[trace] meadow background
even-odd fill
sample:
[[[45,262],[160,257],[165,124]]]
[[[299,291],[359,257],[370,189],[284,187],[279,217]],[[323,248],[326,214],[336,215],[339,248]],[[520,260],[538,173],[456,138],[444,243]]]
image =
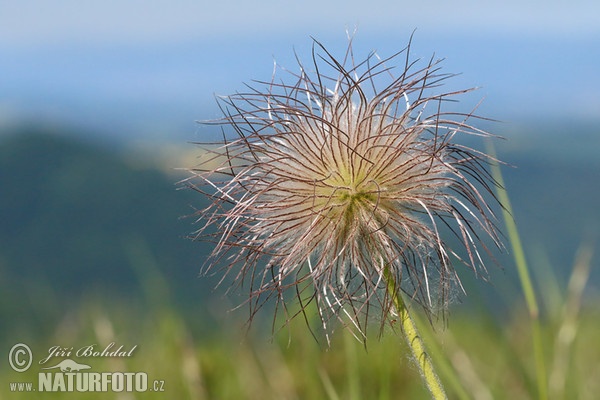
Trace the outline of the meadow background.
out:
[[[0,2],[0,399],[31,398],[31,393],[10,392],[10,382],[36,381],[39,365],[20,375],[9,367],[7,355],[14,343],[29,343],[36,362],[54,345],[76,348],[91,344],[139,345],[132,359],[89,359],[94,371],[143,371],[165,383],[163,393],[104,394],[36,393],[43,398],[338,399],[419,399],[428,397],[398,333],[391,328],[380,339],[374,331],[366,349],[341,330],[334,336],[331,349],[311,336],[301,319],[273,334],[268,309],[247,329],[247,309],[230,310],[244,300],[244,291],[227,294],[214,277],[197,277],[210,246],[184,239],[194,229],[193,218],[180,218],[203,206],[202,199],[176,183],[187,175],[178,168],[195,166],[201,153],[191,142],[211,140],[220,134],[193,121],[219,117],[213,96],[244,89],[243,82],[270,78],[274,61],[296,72],[295,54],[308,61],[313,35],[338,55],[348,46],[344,29],[358,27],[354,47],[358,59],[375,50],[384,57],[403,48],[416,27],[412,51],[415,58],[444,57],[443,72],[459,73],[443,89],[481,86],[457,106],[469,112],[484,98],[476,113],[501,121],[482,126],[507,139],[494,141],[498,156],[509,164],[501,168],[540,307],[539,319],[530,318],[509,238],[506,253],[498,256],[501,267],[490,269],[490,283],[462,274],[468,295],[458,297],[451,306],[448,323],[435,322],[432,330],[424,321],[421,330],[451,398],[499,399],[562,398],[595,399],[600,391],[600,280],[598,251],[600,226],[600,76],[595,72],[600,64],[600,6],[590,1],[544,3],[515,1],[483,5],[462,0],[445,6],[429,0],[418,4],[378,1],[367,6],[359,2],[304,3],[264,2],[258,4],[148,1],[81,3],[63,1]],[[537,325],[543,358],[541,364],[534,347]],[[465,137],[465,144],[485,145]]]

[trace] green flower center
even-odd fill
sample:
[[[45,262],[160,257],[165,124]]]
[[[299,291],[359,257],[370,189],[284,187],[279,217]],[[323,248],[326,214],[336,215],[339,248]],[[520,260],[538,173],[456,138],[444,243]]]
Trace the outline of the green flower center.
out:
[[[328,192],[328,199],[326,200],[327,214],[332,220],[343,221],[347,228],[360,220],[360,215],[364,216],[365,212],[359,212],[360,210],[365,211],[373,209],[378,200],[378,186],[373,180],[365,177],[365,174],[358,171],[343,170],[337,172],[329,179],[324,182],[327,188],[322,193]]]

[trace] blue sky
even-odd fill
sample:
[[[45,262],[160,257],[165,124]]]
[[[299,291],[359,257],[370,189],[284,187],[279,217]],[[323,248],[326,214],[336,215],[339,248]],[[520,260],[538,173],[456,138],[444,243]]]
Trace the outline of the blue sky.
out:
[[[192,37],[217,35],[238,37],[259,33],[270,35],[336,32],[344,25],[358,25],[368,31],[388,32],[417,26],[425,30],[451,33],[484,31],[499,34],[515,33],[557,36],[599,34],[598,18],[600,14],[600,5],[594,0],[549,1],[537,0],[474,1],[456,0],[450,2],[426,0],[408,2],[395,0],[349,1],[325,1],[321,0],[293,1],[264,0],[255,2],[224,0],[218,1],[166,0],[109,0],[97,1],[65,0],[3,0],[0,4],[0,42],[4,44],[27,45],[58,41],[133,42],[176,41]]]
[[[473,98],[466,99],[465,112],[484,97],[480,112],[505,121],[531,119],[600,120],[600,1],[518,1],[488,2],[459,0],[451,2],[355,1],[263,1],[259,2],[225,1],[218,2],[150,0],[143,1],[5,0],[0,2],[0,125],[25,119],[71,124],[116,137],[142,137],[164,140],[195,139],[194,120],[215,118],[214,94],[226,94],[242,88],[242,82],[270,78],[273,59],[291,70],[296,67],[292,51],[307,57],[311,44],[310,35],[318,38],[334,53],[341,55],[346,46],[345,31],[357,27],[355,43],[358,56],[375,50],[384,57],[404,47],[412,31],[416,29],[413,50],[414,57],[429,58],[433,53],[444,59],[444,72],[462,73],[449,83],[458,87],[481,86]]]

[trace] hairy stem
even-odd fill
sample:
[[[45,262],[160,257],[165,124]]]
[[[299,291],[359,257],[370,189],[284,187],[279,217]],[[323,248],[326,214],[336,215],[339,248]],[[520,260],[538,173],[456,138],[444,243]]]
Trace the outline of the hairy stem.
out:
[[[447,399],[446,394],[434,367],[430,357],[427,353],[424,344],[410,315],[407,307],[397,286],[394,278],[386,266],[384,273],[388,293],[392,298],[393,302],[399,317],[402,332],[415,360],[422,378],[431,394],[433,399]]]

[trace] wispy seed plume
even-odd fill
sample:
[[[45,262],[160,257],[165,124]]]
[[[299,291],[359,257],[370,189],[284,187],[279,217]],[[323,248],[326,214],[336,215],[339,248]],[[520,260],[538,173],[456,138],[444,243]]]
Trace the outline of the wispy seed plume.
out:
[[[212,201],[210,205],[196,214],[201,225],[193,237],[214,242],[214,249],[204,267],[206,273],[222,271],[224,281],[248,288],[251,319],[261,306],[272,300],[287,319],[305,313],[310,304],[315,302],[324,331],[330,331],[335,320],[363,334],[371,314],[383,322],[394,317],[392,297],[386,282],[392,276],[397,288],[431,313],[445,309],[453,290],[463,290],[454,266],[462,263],[477,273],[485,271],[486,242],[501,246],[489,201],[494,183],[487,172],[488,155],[457,143],[459,135],[491,136],[470,124],[475,115],[445,111],[446,103],[470,90],[434,94],[451,75],[440,72],[440,61],[419,62],[410,59],[410,45],[385,60],[373,52],[361,61],[355,60],[351,41],[342,59],[335,58],[315,39],[311,62],[305,66],[300,60],[297,74],[277,67],[271,81],[256,82],[245,91],[218,99],[225,118],[205,123],[222,125],[224,142],[211,146],[187,183]],[[458,245],[450,247],[441,232]],[[300,311],[291,311],[294,302]],[[391,68],[398,61],[401,68]]]

